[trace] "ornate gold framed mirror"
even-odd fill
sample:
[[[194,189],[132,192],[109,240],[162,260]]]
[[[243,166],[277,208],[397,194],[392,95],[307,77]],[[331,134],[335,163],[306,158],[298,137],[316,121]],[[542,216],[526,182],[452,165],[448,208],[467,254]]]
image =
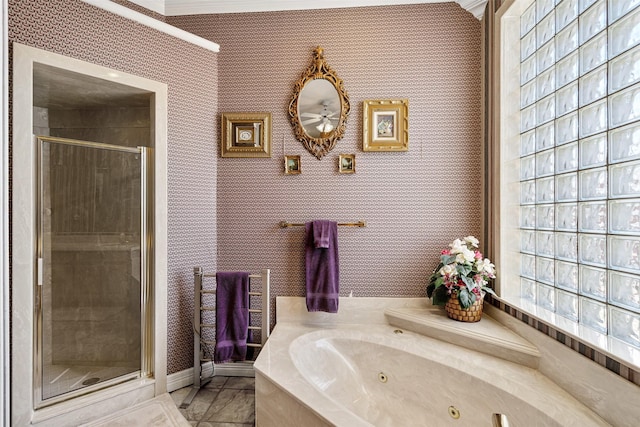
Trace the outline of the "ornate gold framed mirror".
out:
[[[318,46],[313,52],[313,61],[295,85],[293,97],[289,105],[289,116],[297,140],[302,142],[307,150],[319,160],[335,147],[336,142],[343,137],[346,129],[346,123],[350,110],[350,105],[348,96],[342,81],[326,62],[324,58],[324,49]]]

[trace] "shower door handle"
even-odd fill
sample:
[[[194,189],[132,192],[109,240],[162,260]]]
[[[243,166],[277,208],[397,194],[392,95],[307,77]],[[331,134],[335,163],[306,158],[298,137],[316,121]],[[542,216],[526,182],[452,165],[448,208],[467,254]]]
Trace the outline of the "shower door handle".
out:
[[[37,261],[37,284],[38,286],[42,286],[44,281],[44,259],[42,258],[38,258]]]

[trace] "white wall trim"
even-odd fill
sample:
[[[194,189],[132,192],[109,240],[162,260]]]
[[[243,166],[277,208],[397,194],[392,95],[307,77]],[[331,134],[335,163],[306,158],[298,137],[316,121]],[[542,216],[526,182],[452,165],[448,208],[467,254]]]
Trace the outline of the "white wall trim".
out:
[[[127,0],[129,1],[159,14],[165,15],[165,4],[164,0]]]
[[[326,9],[337,8],[371,6],[430,3],[437,3],[452,0],[345,0],[326,0],[322,2],[301,2],[298,0],[283,0],[267,2],[258,0],[237,0],[232,2],[223,0],[165,0],[165,10],[167,16],[177,15],[238,13],[295,10]]]
[[[455,2],[459,4],[462,8],[466,10],[472,14],[479,20],[481,20],[484,14],[485,9],[487,0],[455,0]]]
[[[167,375],[167,392],[171,393],[176,390],[189,386],[193,384],[193,368],[189,368],[172,374]],[[211,363],[207,363],[202,365],[202,376],[205,377],[212,376],[213,370]]]
[[[200,14],[213,14],[238,13],[295,10],[324,9],[352,7],[396,5],[450,2],[454,0],[326,0],[322,2],[301,2],[297,0],[283,0],[267,2],[258,0],[238,0],[234,1],[218,0],[165,0],[165,15],[170,16]],[[458,4],[477,18],[482,18],[487,0],[455,0]]]
[[[149,16],[133,10],[121,5],[108,0],[82,0],[84,2],[108,11],[115,14],[137,22],[141,24],[175,37],[214,52],[219,52],[220,48],[218,44],[163,22],[155,19]]]
[[[10,374],[9,331],[9,210],[8,205],[9,179],[8,156],[9,151],[8,134],[8,24],[7,16],[8,12],[8,0],[3,0],[0,9],[1,24],[0,43],[0,59],[2,63],[1,91],[0,100],[0,156],[2,187],[0,194],[0,203],[2,214],[0,221],[0,233],[1,237],[0,250],[0,364],[0,412],[0,425],[10,425]]]
[[[214,366],[209,362],[202,364],[202,378],[206,378],[212,376],[227,376],[250,377],[254,377],[254,369],[252,364],[242,363],[233,363],[219,364]],[[193,368],[189,368],[172,374],[167,375],[167,391],[170,393],[181,388],[189,386],[193,384]]]

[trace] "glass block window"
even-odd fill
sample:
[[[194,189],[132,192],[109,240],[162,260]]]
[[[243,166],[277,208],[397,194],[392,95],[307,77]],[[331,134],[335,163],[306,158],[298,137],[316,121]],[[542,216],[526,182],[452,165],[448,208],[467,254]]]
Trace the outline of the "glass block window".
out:
[[[519,222],[520,244],[520,295],[529,301],[575,323],[640,348],[640,0],[536,0],[520,17],[520,209]]]

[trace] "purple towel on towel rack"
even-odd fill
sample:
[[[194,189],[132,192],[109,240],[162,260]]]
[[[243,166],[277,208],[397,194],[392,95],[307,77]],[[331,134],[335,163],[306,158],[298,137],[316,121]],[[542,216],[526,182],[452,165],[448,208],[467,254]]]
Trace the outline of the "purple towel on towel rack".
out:
[[[321,311],[337,314],[339,297],[339,264],[337,230],[337,223],[332,221],[314,221],[305,223],[305,254],[306,276],[306,303],[308,312]]]
[[[249,272],[216,272],[216,342],[214,356],[214,363],[223,363],[233,361],[241,361],[246,359],[249,312]]]

